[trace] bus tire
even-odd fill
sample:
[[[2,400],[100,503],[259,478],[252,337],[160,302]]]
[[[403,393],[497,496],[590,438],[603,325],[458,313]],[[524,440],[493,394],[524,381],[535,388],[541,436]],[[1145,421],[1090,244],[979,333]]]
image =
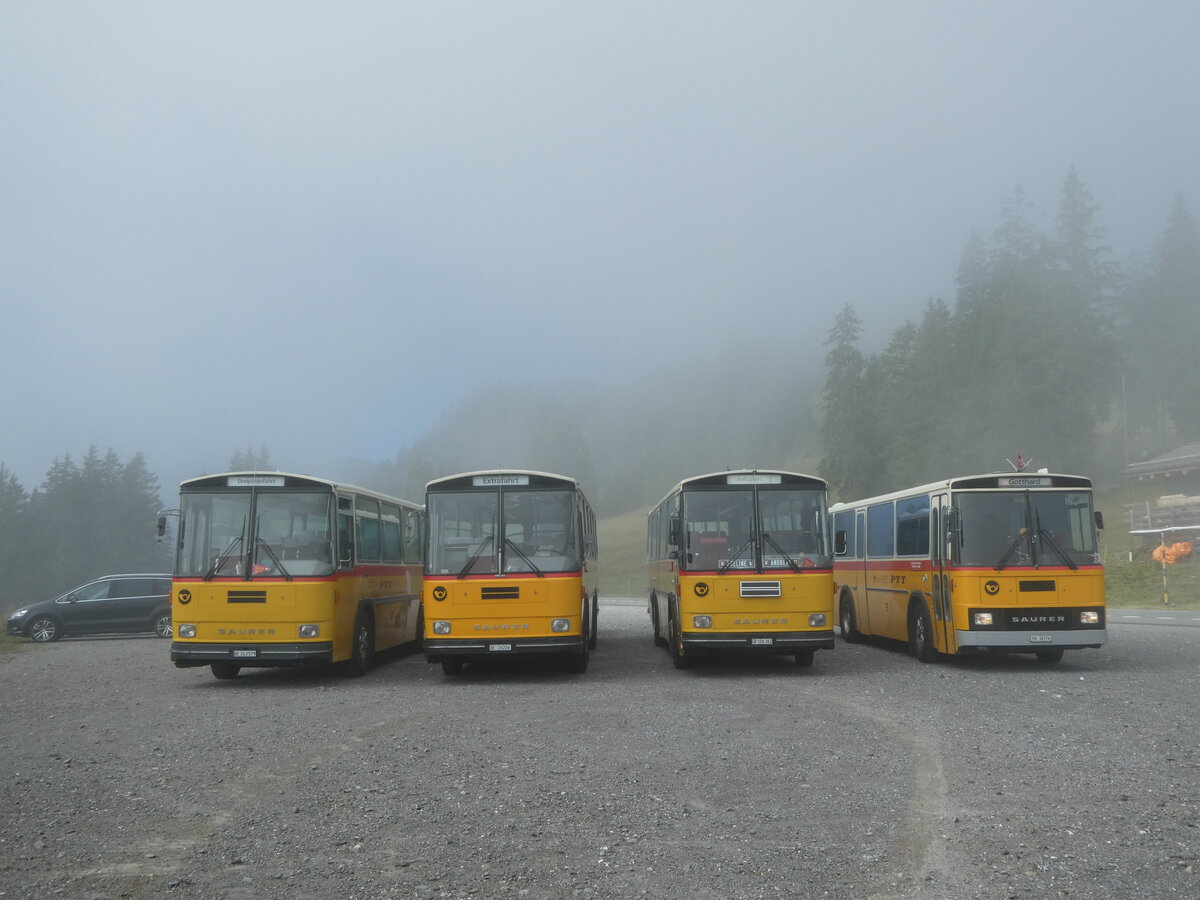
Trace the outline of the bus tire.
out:
[[[932,625],[928,608],[923,600],[916,600],[910,605],[908,627],[909,646],[914,656],[923,663],[933,663],[938,655],[933,643],[933,636]]]
[[[458,659],[442,659],[441,664],[443,674],[447,676],[457,676],[462,673],[464,664],[462,660]]]
[[[226,680],[236,678],[240,671],[240,666],[230,662],[214,662],[209,666],[214,677],[221,680]]]
[[[591,622],[591,629],[589,637],[588,646],[588,650],[595,650],[598,642],[598,589],[593,592],[592,599]]]
[[[856,643],[862,641],[862,635],[857,628],[852,596],[843,592],[839,602],[839,622],[843,639],[849,643]]]
[[[29,623],[27,632],[30,639],[35,642],[44,643],[58,641],[62,636],[62,629],[55,617],[44,615],[38,615]]]
[[[684,670],[692,668],[694,664],[694,658],[685,655],[683,650],[681,628],[678,621],[678,617],[672,610],[670,621],[670,634],[669,647],[674,668],[678,670]]]
[[[345,674],[349,677],[362,677],[369,669],[373,661],[374,651],[374,635],[368,609],[359,611],[352,640],[351,656],[345,665]]]
[[[802,649],[795,652],[795,661],[798,667],[804,668],[808,668],[812,666],[814,658],[814,650],[810,649]]]
[[[1053,648],[1035,651],[1036,659],[1043,664],[1056,664],[1062,660],[1064,653],[1064,648]]]
[[[569,671],[575,674],[581,674],[587,671],[589,660],[589,654],[586,644],[581,653],[574,654],[568,657],[568,667]]]
[[[656,595],[652,593],[650,599],[650,611],[652,623],[653,635],[653,642],[656,647],[664,647],[668,646],[668,640],[661,635],[661,623],[657,604]]]
[[[159,638],[171,638],[173,634],[171,612],[167,612],[161,613],[154,618],[152,628]]]

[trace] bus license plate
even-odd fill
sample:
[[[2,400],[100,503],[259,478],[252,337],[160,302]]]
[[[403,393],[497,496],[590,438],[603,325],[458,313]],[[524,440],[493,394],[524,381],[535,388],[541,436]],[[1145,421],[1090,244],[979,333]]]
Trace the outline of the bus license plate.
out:
[[[750,645],[773,645],[773,638],[751,638]]]
[[[257,658],[257,650],[253,649],[234,649],[232,654],[234,658]]]
[[[1030,642],[1035,643],[1052,643],[1053,639],[1053,636],[1049,634],[1030,634]]]
[[[512,650],[512,644],[489,644],[488,651],[500,651],[500,652]]]

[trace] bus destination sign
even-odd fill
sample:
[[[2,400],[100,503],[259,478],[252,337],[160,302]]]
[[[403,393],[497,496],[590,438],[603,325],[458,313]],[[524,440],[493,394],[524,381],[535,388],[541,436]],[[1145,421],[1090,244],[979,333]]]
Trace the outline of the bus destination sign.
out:
[[[478,475],[473,477],[473,485],[480,487],[513,486],[529,485],[529,475],[503,474],[490,474],[488,475]]]
[[[777,484],[781,484],[782,480],[780,474],[754,473],[735,473],[727,476],[727,484],[732,485]]]
[[[285,478],[280,475],[237,475],[228,477],[226,486],[233,487],[285,487]]]
[[[999,487],[1032,487],[1051,486],[1052,482],[1049,477],[1039,476],[1018,475],[1016,476],[1007,476],[999,478]]]

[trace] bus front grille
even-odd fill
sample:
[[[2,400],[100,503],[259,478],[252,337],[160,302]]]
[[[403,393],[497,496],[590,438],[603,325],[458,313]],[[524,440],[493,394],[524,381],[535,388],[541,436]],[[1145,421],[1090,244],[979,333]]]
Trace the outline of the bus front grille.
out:
[[[781,587],[779,581],[754,581],[748,582],[744,581],[740,583],[740,597],[781,597]]]
[[[266,590],[229,590],[227,598],[228,603],[267,603]]]
[[[485,600],[515,599],[519,599],[520,587],[515,587],[502,586],[500,587],[481,587],[481,598]]]

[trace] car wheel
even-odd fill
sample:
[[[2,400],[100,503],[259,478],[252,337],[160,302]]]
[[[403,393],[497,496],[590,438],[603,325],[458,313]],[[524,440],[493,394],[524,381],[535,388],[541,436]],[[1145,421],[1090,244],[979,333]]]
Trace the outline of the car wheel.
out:
[[[153,631],[161,638],[171,638],[173,634],[171,614],[169,612],[158,615],[153,622]]]
[[[227,662],[215,662],[210,665],[212,673],[217,679],[226,680],[236,678],[240,671],[241,667],[233,663]]]
[[[61,638],[62,632],[57,620],[50,616],[36,616],[28,625],[28,635],[32,641],[42,643],[57,641]]]

